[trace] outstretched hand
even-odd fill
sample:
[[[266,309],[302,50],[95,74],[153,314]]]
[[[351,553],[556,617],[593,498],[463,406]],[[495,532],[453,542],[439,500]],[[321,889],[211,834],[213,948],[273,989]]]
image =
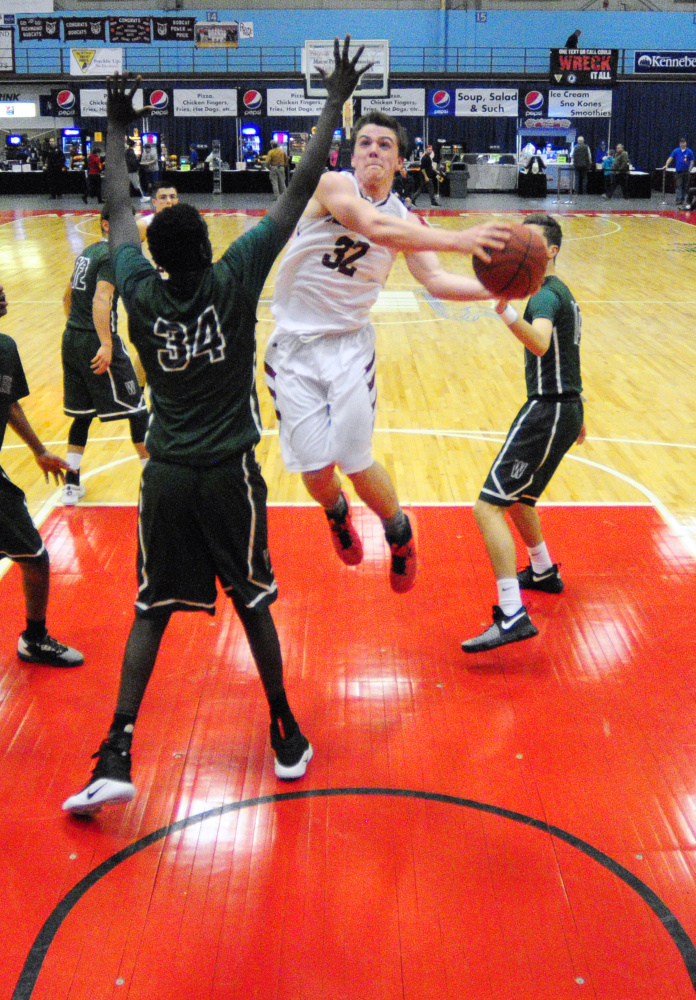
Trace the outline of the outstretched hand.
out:
[[[35,460],[43,472],[46,482],[49,482],[49,473],[53,476],[56,484],[57,485],[65,481],[65,471],[69,471],[69,467],[66,461],[54,454],[44,450],[42,453],[35,455]]]
[[[486,223],[462,231],[462,252],[471,254],[478,257],[487,264],[491,259],[489,251],[494,250],[502,250],[510,237],[510,229],[508,225],[497,223]]]
[[[326,71],[319,67],[317,69],[327,90],[328,96],[337,98],[342,104],[351,96],[361,76],[375,64],[371,62],[358,70],[357,64],[364,50],[364,46],[360,47],[352,59],[349,59],[349,52],[351,36],[347,33],[341,51],[338,37],[334,37],[334,58],[335,66],[331,75],[327,75]]]
[[[133,106],[133,98],[138,89],[142,86],[142,76],[137,76],[131,84],[129,80],[129,74],[126,72],[122,74],[116,73],[111,77],[107,77],[106,85],[107,95],[107,116],[112,122],[126,127],[132,122],[148,114],[153,109],[150,105],[136,110]]]

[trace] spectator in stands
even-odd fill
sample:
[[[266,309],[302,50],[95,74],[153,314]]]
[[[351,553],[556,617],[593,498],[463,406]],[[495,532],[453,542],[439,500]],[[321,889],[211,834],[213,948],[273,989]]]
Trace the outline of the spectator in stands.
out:
[[[566,42],[565,47],[571,49],[577,49],[579,46],[579,38],[581,34],[581,29],[576,29],[569,37]]]

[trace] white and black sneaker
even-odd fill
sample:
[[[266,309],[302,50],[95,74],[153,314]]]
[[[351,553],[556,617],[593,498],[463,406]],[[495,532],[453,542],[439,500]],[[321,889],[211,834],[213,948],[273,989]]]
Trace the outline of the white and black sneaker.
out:
[[[24,662],[43,664],[62,667],[75,667],[84,664],[84,657],[82,653],[70,647],[59,642],[47,634],[39,641],[29,641],[26,637],[26,633],[22,633],[18,641],[17,656]]]
[[[70,506],[77,505],[80,499],[84,497],[85,493],[85,487],[79,484],[66,483],[63,487],[61,501],[63,506]]]
[[[81,791],[67,799],[62,805],[62,809],[75,815],[91,815],[98,812],[105,805],[124,803],[134,799],[135,788],[131,780],[130,734],[120,733],[102,742],[98,752],[92,756],[97,759],[90,781]]]
[[[552,567],[539,574],[535,573],[531,565],[516,574],[521,589],[542,591],[547,593],[560,594],[564,588],[564,584],[560,576],[559,571],[558,564],[554,564]]]
[[[510,616],[505,616],[500,606],[493,605],[493,622],[483,633],[476,637],[462,642],[462,650],[467,653],[476,653],[491,650],[503,645],[531,638],[538,634],[538,630],[530,620],[527,609],[523,606]]]
[[[275,753],[275,775],[282,780],[295,780],[304,776],[307,766],[313,755],[313,750],[311,745],[298,728],[295,733],[287,738],[283,738],[277,721],[272,721],[270,729],[271,745]]]

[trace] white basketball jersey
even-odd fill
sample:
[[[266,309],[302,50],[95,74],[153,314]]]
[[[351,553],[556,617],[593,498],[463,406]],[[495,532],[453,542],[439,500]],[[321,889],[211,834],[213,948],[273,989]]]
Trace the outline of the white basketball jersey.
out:
[[[348,333],[362,328],[368,324],[370,310],[385,283],[397,253],[385,247],[372,243],[363,235],[348,229],[329,214],[317,219],[301,219],[280,265],[276,279],[272,310],[277,326],[285,332],[292,332],[310,337]],[[409,212],[395,194],[390,194],[385,201],[373,206],[384,214],[407,218]],[[345,173],[351,180],[358,196],[363,197],[353,174]]]

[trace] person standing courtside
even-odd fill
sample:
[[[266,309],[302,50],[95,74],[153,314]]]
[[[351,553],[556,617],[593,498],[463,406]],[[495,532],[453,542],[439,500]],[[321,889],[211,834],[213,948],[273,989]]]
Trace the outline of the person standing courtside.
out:
[[[523,223],[538,230],[547,244],[548,264],[541,289],[529,299],[522,320],[513,307],[499,301],[496,309],[515,337],[525,346],[525,374],[528,399],[515,418],[506,439],[491,468],[474,508],[474,517],[482,535],[497,582],[498,604],[493,607],[493,623],[480,635],[461,643],[465,653],[478,653],[539,634],[521,600],[520,589],[531,589],[556,594],[564,589],[557,565],[552,563],[543,537],[536,504],[570,446],[585,439],[580,360],[581,316],[570,289],[555,275],[555,260],[562,242],[561,226],[544,212],[527,215]],[[515,544],[505,516],[506,510],[527,547],[531,564],[517,574]]]
[[[63,304],[67,321],[61,345],[64,387],[64,413],[73,418],[68,437],[67,472],[62,501],[65,506],[74,506],[86,492],[80,482],[80,469],[92,420],[97,415],[102,422],[129,419],[132,443],[143,466],[148,458],[144,442],[148,419],[146,402],[132,362],[123,342],[117,332],[117,303],[114,274],[107,243],[109,211],[107,205],[101,212],[102,239],[86,247],[76,259],[71,278],[64,291]]]
[[[312,140],[294,172],[291,184],[262,220],[232,244],[215,265],[206,223],[194,207],[182,203],[157,214],[148,230],[148,246],[156,264],[170,275],[165,282],[142,255],[137,228],[129,208],[122,135],[134,116],[131,99],[141,80],[130,88],[121,76],[107,82],[108,125],[106,191],[111,209],[110,242],[118,286],[128,310],[130,335],[139,352],[152,394],[153,416],[147,439],[151,458],[143,473],[139,510],[139,586],[135,618],[125,651],[115,715],[88,785],[62,805],[66,811],[90,814],[104,804],[131,800],[135,792],[130,775],[130,750],[134,725],[167,623],[174,610],[215,612],[216,577],[230,597],[247,636],[269,704],[271,744],[275,752],[275,774],[282,779],[302,777],[313,752],[287,703],[279,641],[269,606],[278,594],[268,551],[266,524],[266,486],[254,455],[261,431],[255,385],[256,311],[261,291],[275,259],[292,232],[322,173],[341,111],[363,72],[355,68],[363,48],[350,60],[348,35],[341,52],[337,38],[334,44],[335,68],[329,78],[321,71],[328,94]]]
[[[685,203],[689,187],[690,172],[694,162],[694,152],[688,147],[686,138],[680,138],[678,146],[670,154],[665,164],[665,171],[673,161],[675,165],[675,201],[676,207],[680,207]]]
[[[460,301],[491,297],[477,280],[445,271],[433,250],[473,253],[488,261],[486,249],[502,248],[509,230],[493,223],[464,230],[434,229],[409,211],[391,189],[395,173],[402,167],[409,138],[396,119],[374,110],[358,120],[354,129],[352,163],[354,173],[326,171],[309,203],[276,276],[272,310],[276,326],[268,342],[265,360],[266,381],[278,416],[282,456],[288,471],[301,473],[305,488],[326,512],[335,551],[344,563],[355,566],[363,559],[362,543],[353,525],[337,468],[350,479],[359,497],[381,519],[391,554],[390,586],[400,594],[415,584],[417,556],[412,530],[386,469],[371,456],[376,403],[375,334],[369,315],[399,251],[403,251],[411,274],[435,297]]]
[[[21,569],[26,607],[26,628],[18,640],[17,656],[25,662],[46,664],[61,667],[80,666],[84,661],[82,654],[51,637],[47,632],[46,623],[50,578],[49,555],[29,513],[24,494],[0,467],[0,556],[5,556],[16,562]],[[19,401],[30,393],[15,341],[8,336],[0,333],[0,448],[8,423],[32,452],[47,481],[50,473],[59,484],[68,466],[64,460],[46,450],[29,423]],[[7,315],[7,303],[4,291],[0,285],[0,317]]]
[[[579,136],[572,155],[572,160],[574,168],[576,181],[576,193],[580,195],[585,194],[587,190],[587,181],[588,173],[592,165],[592,158],[590,149],[582,136]]]
[[[617,143],[614,158],[609,176],[609,186],[607,192],[601,196],[611,199],[618,185],[621,189],[623,197],[627,198],[627,186],[631,167],[628,154],[621,143]]]
[[[125,157],[126,167],[129,179],[132,186],[140,196],[141,201],[147,201],[148,199],[141,186],[139,170],[139,160],[134,148],[134,142],[131,140],[127,140]]]
[[[63,174],[66,168],[64,152],[57,146],[55,138],[51,138],[45,160],[45,167],[48,187],[50,198],[54,200],[62,198]]]
[[[282,147],[274,139],[270,144],[270,149],[267,155],[266,161],[269,171],[270,178],[274,199],[276,199],[286,191],[286,180],[285,178],[288,159],[286,154]]]
[[[433,155],[434,153],[432,145],[428,145],[420,161],[420,168],[421,168],[419,189],[417,190],[412,199],[412,205],[415,206],[418,198],[425,190],[429,194],[432,206],[439,206],[440,203],[438,195],[438,175],[433,162]]]

